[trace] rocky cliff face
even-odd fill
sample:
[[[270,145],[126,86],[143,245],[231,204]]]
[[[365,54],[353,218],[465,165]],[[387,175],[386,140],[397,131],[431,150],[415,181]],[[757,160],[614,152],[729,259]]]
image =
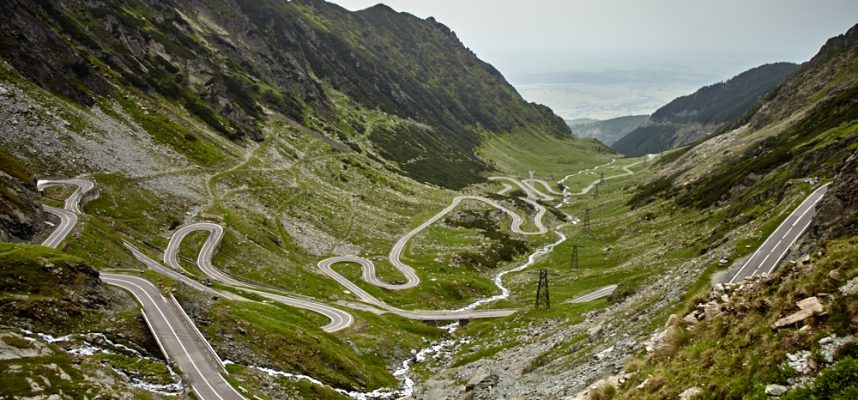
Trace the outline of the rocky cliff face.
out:
[[[849,157],[839,171],[834,180],[831,187],[825,197],[817,207],[817,214],[809,231],[813,238],[824,240],[835,239],[845,235],[858,232],[858,151]]]
[[[801,65],[789,79],[784,81],[769,97],[758,111],[744,119],[740,119],[739,123],[748,123],[754,130],[768,125],[783,120],[807,107],[811,99],[819,99],[821,103],[829,99],[838,97],[851,98],[854,106],[855,88],[854,89],[855,60],[858,55],[858,24],[843,34],[829,39],[811,60]],[[849,102],[839,104],[844,118],[851,115],[843,113],[848,110]],[[839,118],[838,113],[832,113],[831,119]]]
[[[45,220],[46,215],[41,206],[41,196],[36,188],[35,181],[14,157],[0,150],[0,242],[28,242],[36,235],[46,228]]]

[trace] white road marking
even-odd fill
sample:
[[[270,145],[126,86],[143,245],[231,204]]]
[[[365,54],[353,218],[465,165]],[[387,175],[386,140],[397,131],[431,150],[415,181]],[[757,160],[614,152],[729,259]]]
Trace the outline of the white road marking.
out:
[[[753,272],[749,275],[756,275],[792,230],[792,229],[806,217],[809,212],[814,211],[817,203],[822,199],[830,183],[820,187],[815,190],[790,214],[745,262],[742,266],[727,283],[734,283],[740,277],[747,267],[753,263],[761,253],[779,233],[786,226],[790,224],[786,234],[785,234],[768,250],[768,254],[761,262],[757,264]],[[777,258],[774,263],[776,267],[778,261],[783,257],[792,245],[803,233],[809,223],[808,221],[806,226],[799,232]],[[774,266],[768,270],[773,271]]]
[[[124,287],[120,284],[116,284],[116,282],[124,283],[136,287],[149,299],[163,319],[172,334],[180,346],[196,372],[218,399],[224,400],[222,396],[217,392],[203,373],[202,373],[183,343],[181,338],[179,337],[169,320],[155,301],[144,288],[124,277],[118,278],[113,278],[109,276],[105,276],[104,278],[106,282],[114,284],[115,286]],[[143,303],[137,294],[133,291],[129,291],[136,297],[141,304]],[[230,388],[232,386],[221,377],[221,378]],[[236,392],[237,395],[243,398],[240,394]],[[157,290],[153,285],[152,289]],[[149,282],[144,280],[146,282],[150,284]],[[110,274],[102,274],[106,275]]]

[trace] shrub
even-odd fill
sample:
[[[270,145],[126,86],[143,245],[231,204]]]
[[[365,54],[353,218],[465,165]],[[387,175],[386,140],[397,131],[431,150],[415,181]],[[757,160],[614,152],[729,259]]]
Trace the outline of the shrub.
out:
[[[608,383],[604,383],[599,386],[595,388],[590,390],[590,400],[609,400],[614,398],[616,394],[616,388],[612,385]]]
[[[782,397],[781,400],[813,400],[818,399],[845,400],[858,398],[858,360],[851,357],[846,357],[836,363],[830,368],[825,370],[817,376],[816,380],[812,385],[800,388]]]

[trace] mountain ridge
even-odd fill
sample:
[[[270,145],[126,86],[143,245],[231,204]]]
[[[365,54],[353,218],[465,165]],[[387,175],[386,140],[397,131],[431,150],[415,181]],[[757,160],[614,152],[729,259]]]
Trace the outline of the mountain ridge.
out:
[[[724,125],[740,117],[747,112],[762,98],[771,91],[798,66],[791,63],[772,63],[756,67],[743,72],[725,81],[706,86],[689,95],[677,98],[654,112],[648,121],[615,142],[611,148],[628,156],[637,156],[649,153],[656,153],[698,141],[716,132]]]
[[[375,109],[414,122],[370,133],[369,148],[391,159],[405,175],[443,186],[459,187],[481,180],[480,174],[490,168],[473,153],[483,133],[499,134],[522,129],[538,129],[559,137],[569,136],[569,129],[547,107],[525,102],[499,72],[467,49],[450,29],[433,19],[422,19],[384,7],[372,7],[354,13],[322,0],[277,1],[213,0],[203,2],[127,0],[110,7],[101,2],[77,3],[6,1],[0,10],[6,22],[0,32],[0,54],[27,78],[82,105],[93,106],[99,98],[116,98],[116,85],[131,87],[174,102],[230,140],[263,140],[263,126],[269,112],[280,113],[306,125],[317,119],[334,138],[358,149],[357,138],[367,133],[358,120],[343,124],[334,91],[345,94],[360,107]]]

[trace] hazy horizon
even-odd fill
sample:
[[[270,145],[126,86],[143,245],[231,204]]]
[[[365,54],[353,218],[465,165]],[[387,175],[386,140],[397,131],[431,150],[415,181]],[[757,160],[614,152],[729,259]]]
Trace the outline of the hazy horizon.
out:
[[[432,16],[455,31],[459,38],[483,60],[495,66],[526,99],[545,104],[562,117],[569,119],[585,117],[603,119],[632,114],[648,114],[676,97],[690,93],[702,86],[725,80],[745,70],[762,64],[783,61],[801,63],[813,56],[828,38],[841,34],[858,21],[858,1],[826,0],[814,2],[765,0],[750,3],[733,0],[718,2],[692,2],[679,0],[590,2],[584,1],[535,0],[525,3],[511,0],[473,1],[436,0],[429,2],[414,0],[384,0],[389,7],[424,18]],[[331,0],[347,9],[358,10],[377,4],[379,0]]]

